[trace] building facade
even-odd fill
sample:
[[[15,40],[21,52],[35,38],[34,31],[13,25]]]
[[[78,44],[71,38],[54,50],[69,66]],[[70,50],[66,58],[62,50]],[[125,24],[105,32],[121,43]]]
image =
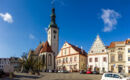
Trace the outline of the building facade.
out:
[[[20,62],[18,57],[11,57],[10,60],[10,64],[14,67],[14,71],[20,71]]]
[[[119,41],[117,42],[111,42],[110,46],[108,47],[109,61],[109,71],[119,73],[124,72],[125,68],[125,56],[126,58],[125,53],[125,41]]]
[[[52,8],[51,21],[50,25],[49,23],[48,31],[47,34],[48,32],[47,39],[47,40],[49,44],[50,47],[51,45],[52,51],[53,51],[55,56],[58,54],[59,42],[59,29],[56,23],[55,19],[56,17],[55,12],[55,8]]]
[[[55,8],[52,8],[51,21],[51,22],[48,27],[47,34],[47,40],[44,44],[44,42],[41,43],[40,41],[40,43],[36,49],[33,51],[32,49],[28,55],[28,57],[33,57],[34,60],[36,56],[37,58],[39,55],[39,60],[41,60],[43,64],[44,63],[45,63],[45,67],[42,68],[43,71],[47,71],[51,70],[50,71],[55,69],[56,65],[56,61],[55,60],[57,59],[55,59],[58,52],[59,44],[59,29],[56,23],[55,19],[56,17],[55,12]]]
[[[126,42],[125,49],[125,54],[126,56],[125,61],[126,59],[125,68],[125,73],[130,74],[130,39],[126,40],[125,44]]]
[[[57,69],[60,70],[74,71],[85,70],[86,70],[87,64],[87,53],[83,50],[69,43],[65,42],[63,46],[58,54],[56,58]]]
[[[100,73],[107,72],[108,72],[108,56],[106,47],[101,40],[98,34],[96,38],[96,39],[93,44],[91,48],[88,53],[88,68],[89,68],[93,71],[97,70],[98,69]]]
[[[47,41],[44,43],[39,55],[41,58],[43,62],[44,60],[45,66],[46,67],[43,67],[42,71],[43,69],[43,71],[46,70],[52,70],[50,71],[54,70],[54,64],[55,62],[54,57],[54,53],[49,45],[48,41]]]
[[[0,70],[2,70],[3,71],[5,66],[8,65],[10,65],[10,58],[0,58]]]

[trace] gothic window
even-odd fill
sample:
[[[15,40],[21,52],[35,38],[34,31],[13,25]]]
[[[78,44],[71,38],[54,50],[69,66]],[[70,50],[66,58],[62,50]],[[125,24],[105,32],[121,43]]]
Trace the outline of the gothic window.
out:
[[[48,63],[49,61],[48,65],[51,66],[52,64],[52,57],[50,53],[48,56]]]

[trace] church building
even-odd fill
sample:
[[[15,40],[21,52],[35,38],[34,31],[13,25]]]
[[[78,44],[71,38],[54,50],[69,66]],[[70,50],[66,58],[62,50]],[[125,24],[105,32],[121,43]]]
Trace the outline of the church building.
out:
[[[44,61],[45,65],[46,66],[42,69],[43,71],[50,70],[54,70],[56,65],[55,62],[56,62],[55,59],[58,52],[59,42],[59,28],[58,28],[56,23],[55,20],[56,17],[55,12],[55,8],[52,8],[51,21],[51,22],[48,27],[47,37],[47,41],[45,42],[40,43],[33,53],[28,55],[29,56],[33,55],[34,57],[37,56],[38,56],[43,59],[41,60]]]

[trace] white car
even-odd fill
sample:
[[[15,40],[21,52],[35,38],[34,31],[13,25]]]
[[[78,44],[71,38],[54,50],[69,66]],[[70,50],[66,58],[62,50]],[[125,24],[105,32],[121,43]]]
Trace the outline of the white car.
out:
[[[125,75],[116,73],[105,73],[102,75],[102,79],[100,80],[130,80],[130,77],[126,77]]]

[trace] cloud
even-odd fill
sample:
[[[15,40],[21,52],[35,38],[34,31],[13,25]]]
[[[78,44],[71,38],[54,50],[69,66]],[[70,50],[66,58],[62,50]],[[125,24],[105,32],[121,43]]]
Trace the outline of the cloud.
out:
[[[116,25],[118,21],[117,20],[121,15],[117,12],[113,10],[109,9],[102,9],[102,13],[101,17],[104,23],[104,27],[103,31],[105,32],[109,32],[117,28],[114,26]]]
[[[5,22],[12,23],[13,21],[11,14],[7,13],[3,14],[4,13],[0,13],[0,16]]]
[[[33,34],[29,34],[29,38],[31,39],[35,39],[35,36]]]
[[[52,5],[53,3],[53,7],[56,2],[59,6],[64,6],[66,4],[62,1],[64,0],[52,0],[51,3]]]

